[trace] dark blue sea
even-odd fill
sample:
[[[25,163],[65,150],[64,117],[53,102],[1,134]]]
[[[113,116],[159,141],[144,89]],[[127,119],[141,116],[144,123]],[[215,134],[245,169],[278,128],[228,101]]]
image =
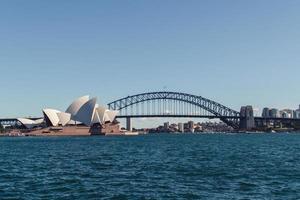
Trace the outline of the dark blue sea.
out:
[[[235,134],[231,135],[211,134],[187,134],[181,135],[167,134],[126,137],[36,137],[0,138],[0,199],[80,199],[84,200],[91,199],[232,199],[300,199],[300,134]]]

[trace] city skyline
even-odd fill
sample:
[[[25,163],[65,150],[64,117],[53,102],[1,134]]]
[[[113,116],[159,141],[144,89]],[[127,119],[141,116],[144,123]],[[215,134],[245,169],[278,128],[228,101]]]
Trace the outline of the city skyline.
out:
[[[41,110],[46,106],[62,109],[67,106],[68,100],[82,95],[89,94],[100,97],[101,104],[105,104],[122,97],[148,91],[180,91],[205,97],[214,100],[237,110],[242,106],[251,104],[261,112],[264,107],[283,109],[297,109],[300,102],[300,95],[297,91],[298,77],[300,73],[298,53],[300,49],[298,36],[300,32],[299,22],[300,16],[298,9],[300,2],[264,1],[239,2],[235,1],[217,2],[141,1],[137,2],[121,1],[100,2],[96,1],[84,2],[53,1],[49,2],[32,1],[20,2],[3,0],[0,4],[0,24],[3,28],[0,35],[0,59],[2,75],[0,81],[2,92],[0,108],[0,117],[40,116]]]

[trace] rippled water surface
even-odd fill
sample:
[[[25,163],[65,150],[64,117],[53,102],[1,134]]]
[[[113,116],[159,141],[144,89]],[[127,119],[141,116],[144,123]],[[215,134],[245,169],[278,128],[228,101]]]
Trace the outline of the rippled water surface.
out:
[[[34,137],[12,138],[0,138],[0,199],[300,199],[300,134],[280,134],[226,135],[194,135],[190,134],[182,135],[161,134],[129,137]]]

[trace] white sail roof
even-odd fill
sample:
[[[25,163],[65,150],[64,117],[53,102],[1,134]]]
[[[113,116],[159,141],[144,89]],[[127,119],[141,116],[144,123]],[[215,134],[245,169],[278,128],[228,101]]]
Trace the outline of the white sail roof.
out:
[[[37,123],[35,124],[40,124],[44,122],[44,118],[39,118],[41,119],[33,120]]]
[[[88,126],[91,126],[94,116],[95,109],[97,98],[92,98],[83,105],[80,108],[77,113],[74,117],[75,117],[76,121],[79,121]]]
[[[115,118],[118,113],[118,111],[109,110],[102,106],[99,106],[96,102],[98,98],[89,99],[88,95],[81,97],[77,99],[67,108],[66,112],[62,112],[54,109],[44,109],[43,111],[45,120],[48,126],[56,126],[60,125],[64,126],[68,124],[83,124],[87,126],[91,126],[96,123],[104,124],[107,122],[113,122]]]
[[[47,118],[51,124],[48,125],[52,126],[58,126],[60,120],[57,114],[61,112],[60,111],[53,109],[43,109],[43,111],[45,118]]]
[[[69,113],[59,112],[61,113],[57,113],[57,115],[59,119],[59,125],[60,123],[63,127],[64,126],[70,122],[71,118],[71,114]]]
[[[106,109],[104,114],[103,123],[107,122],[111,122],[111,120],[108,114],[109,110],[107,109]]]
[[[89,95],[85,95],[87,96],[83,96],[77,99],[67,108],[66,113],[70,113],[71,115],[71,119],[75,120],[74,117],[74,115],[75,117],[77,113],[84,104],[89,101]]]
[[[27,128],[30,129],[38,125],[39,123],[38,124],[35,120],[31,120],[26,118],[17,118],[18,121]]]
[[[114,121],[116,117],[119,112],[120,111],[111,110],[107,110],[106,113],[111,123],[112,122]]]
[[[97,109],[96,107],[96,111],[99,118],[99,121],[102,125],[104,122],[106,108],[101,106],[100,105]]]
[[[99,106],[100,107],[96,108],[96,111],[94,115],[93,122],[98,123],[96,122],[103,124],[106,122],[113,122],[115,118],[118,113],[118,111],[114,111],[106,109],[105,107]]]

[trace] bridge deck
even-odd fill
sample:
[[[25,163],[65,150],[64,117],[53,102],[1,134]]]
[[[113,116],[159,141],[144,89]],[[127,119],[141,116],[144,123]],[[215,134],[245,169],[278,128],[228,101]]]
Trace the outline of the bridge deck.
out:
[[[215,118],[221,119],[219,118],[226,119],[240,119],[240,117],[236,116],[223,116],[205,115],[121,115],[116,117],[117,118],[150,118],[200,118],[217,119]]]

